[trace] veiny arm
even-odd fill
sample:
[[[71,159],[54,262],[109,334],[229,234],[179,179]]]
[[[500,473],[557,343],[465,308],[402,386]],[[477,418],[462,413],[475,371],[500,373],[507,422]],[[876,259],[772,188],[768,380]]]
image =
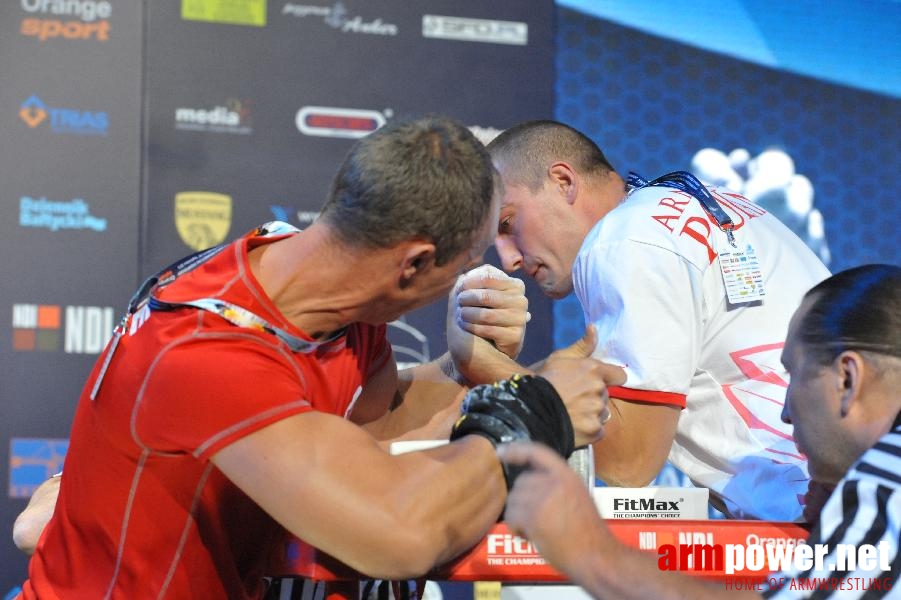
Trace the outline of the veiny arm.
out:
[[[593,445],[597,476],[609,485],[624,487],[642,487],[648,485],[660,471],[664,465],[673,442],[681,408],[671,405],[639,402],[611,398],[610,404],[612,417],[605,425],[605,436]]]
[[[371,436],[358,427],[332,415],[310,412],[290,417],[244,437],[215,454],[212,461],[232,481],[293,534],[369,576],[387,579],[403,579],[422,575],[432,567],[465,551],[481,538],[501,512],[505,496],[505,484],[500,464],[489,441],[474,435],[436,449],[393,456],[388,455]]]

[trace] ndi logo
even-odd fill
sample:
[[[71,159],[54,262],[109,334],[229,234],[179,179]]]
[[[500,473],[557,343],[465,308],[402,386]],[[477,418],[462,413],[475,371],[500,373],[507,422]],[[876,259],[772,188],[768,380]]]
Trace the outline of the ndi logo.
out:
[[[68,354],[99,354],[113,333],[114,309],[110,307],[84,306],[70,306],[18,303],[12,305],[13,351],[59,351],[61,345],[64,352]]]
[[[95,217],[91,214],[89,205],[82,199],[78,198],[68,201],[50,201],[44,197],[36,199],[24,195],[20,200],[19,226],[26,227],[45,228],[55,232],[62,229],[81,230],[105,231],[107,227],[107,219]]]
[[[106,135],[108,130],[108,116],[106,112],[94,112],[68,108],[48,107],[37,95],[33,95],[20,105],[19,116],[27,126],[33,129],[47,123],[54,133],[89,135]]]

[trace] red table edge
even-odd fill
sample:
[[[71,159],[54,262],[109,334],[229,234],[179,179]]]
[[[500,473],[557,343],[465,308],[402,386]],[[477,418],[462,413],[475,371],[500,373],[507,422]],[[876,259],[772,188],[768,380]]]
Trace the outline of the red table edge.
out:
[[[810,531],[796,523],[737,520],[704,520],[619,519],[605,521],[612,533],[625,544],[656,553],[663,544],[748,544],[756,540],[760,543],[796,543],[807,539]],[[479,543],[463,555],[425,575],[425,579],[437,581],[489,581],[531,583],[568,582],[567,578],[544,561],[527,541],[515,537],[502,522],[494,525]],[[357,581],[370,578],[293,537],[285,544],[284,553],[271,567],[272,576],[297,577],[326,582]],[[723,580],[740,578],[758,581],[764,579],[768,573],[753,571],[741,571],[728,575],[718,571],[688,570],[686,574],[714,580]],[[501,554],[489,551],[489,543],[495,551],[498,547],[510,547],[514,554]]]

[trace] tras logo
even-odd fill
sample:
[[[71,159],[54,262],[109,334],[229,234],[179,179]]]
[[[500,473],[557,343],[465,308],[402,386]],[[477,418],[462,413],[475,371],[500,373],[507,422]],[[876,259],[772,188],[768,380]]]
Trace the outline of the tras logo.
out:
[[[202,250],[216,245],[224,241],[230,229],[232,217],[232,198],[226,194],[204,191],[186,191],[176,194],[174,205],[174,216],[176,228],[182,241],[187,245],[195,250]]]
[[[86,306],[66,306],[43,304],[16,303],[12,307],[12,343],[14,351],[33,351],[56,352],[61,349],[68,354],[99,354],[105,346],[112,334],[114,323],[114,309],[110,307]]]
[[[30,128],[35,129],[47,124],[53,133],[107,136],[108,128],[108,116],[106,112],[93,112],[70,108],[64,108],[48,107],[37,95],[33,95],[20,105],[19,115],[22,121]]]
[[[59,38],[67,40],[90,40],[104,42],[109,40],[110,25],[108,20],[111,14],[111,4],[106,1],[82,0],[21,0],[21,8],[32,16],[23,19],[20,26],[20,35],[36,38],[41,42]]]

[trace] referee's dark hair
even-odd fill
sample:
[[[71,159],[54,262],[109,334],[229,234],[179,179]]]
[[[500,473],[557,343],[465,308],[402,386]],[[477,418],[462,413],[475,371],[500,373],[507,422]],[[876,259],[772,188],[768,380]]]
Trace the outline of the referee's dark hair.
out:
[[[901,358],[901,267],[885,264],[870,264],[842,271],[828,278],[807,292],[805,299],[812,302],[798,327],[798,338],[816,362],[824,366],[829,364],[842,352],[849,350]]]

